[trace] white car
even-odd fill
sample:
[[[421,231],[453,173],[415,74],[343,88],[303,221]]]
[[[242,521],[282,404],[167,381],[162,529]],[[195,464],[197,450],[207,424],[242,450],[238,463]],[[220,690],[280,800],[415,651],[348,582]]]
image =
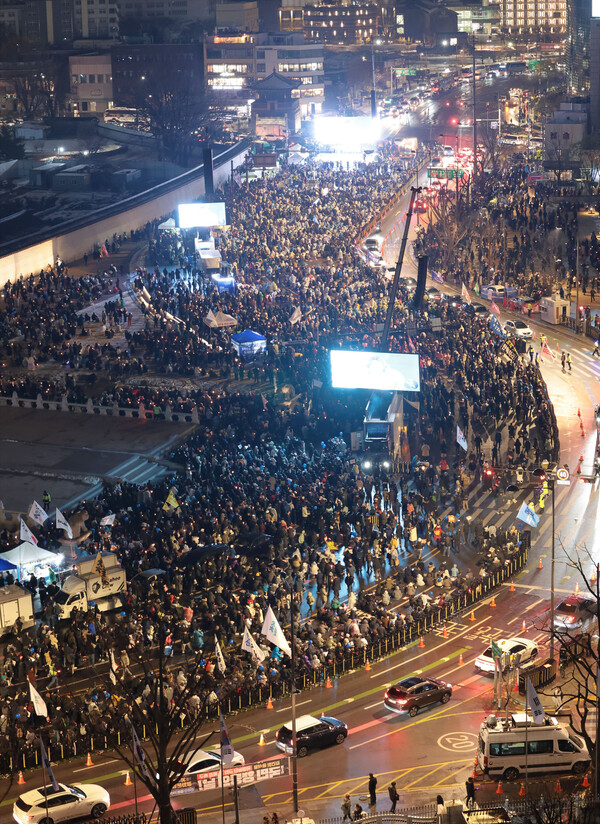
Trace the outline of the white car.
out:
[[[94,784],[76,785],[59,784],[59,790],[55,791],[51,785],[26,792],[19,797],[13,806],[13,817],[18,824],[50,824],[57,822],[70,821],[77,818],[86,817],[99,818],[110,808],[110,795],[103,787]]]
[[[503,654],[514,655],[520,654],[519,665],[536,658],[538,651],[538,646],[534,641],[519,637],[515,637],[508,639],[501,639],[496,642]],[[492,647],[490,644],[481,655],[479,655],[475,662],[475,667],[484,672],[494,672],[494,660],[492,654]]]
[[[505,322],[504,329],[507,334],[524,339],[532,339],[534,334],[530,327],[523,321],[518,319],[516,320],[509,320]]]
[[[181,776],[193,775],[220,770],[221,766],[221,753],[217,750],[205,750],[199,749],[188,753],[181,758],[180,765],[186,767]],[[243,766],[245,763],[245,758],[241,753],[234,751],[233,757],[231,762],[223,765],[224,769],[236,766]]]

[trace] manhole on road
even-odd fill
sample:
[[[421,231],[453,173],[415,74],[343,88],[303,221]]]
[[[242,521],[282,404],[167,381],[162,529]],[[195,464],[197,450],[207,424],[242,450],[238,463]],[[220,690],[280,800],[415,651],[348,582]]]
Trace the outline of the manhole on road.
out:
[[[438,746],[447,751],[456,752],[465,752],[472,751],[477,744],[478,738],[476,733],[458,731],[442,735],[437,741]]]

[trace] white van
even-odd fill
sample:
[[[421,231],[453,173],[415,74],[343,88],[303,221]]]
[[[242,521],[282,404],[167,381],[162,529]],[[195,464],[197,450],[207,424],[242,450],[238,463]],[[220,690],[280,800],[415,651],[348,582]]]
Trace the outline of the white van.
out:
[[[527,771],[531,774],[558,772],[562,773],[570,771],[579,775],[585,773],[590,766],[591,760],[585,743],[567,728],[560,725],[556,719],[546,717],[543,725],[534,724],[532,717],[523,713],[514,713],[506,720],[493,715],[488,716],[480,727],[477,758],[480,769],[492,778],[501,778],[512,782],[525,773],[525,748],[527,739]]]

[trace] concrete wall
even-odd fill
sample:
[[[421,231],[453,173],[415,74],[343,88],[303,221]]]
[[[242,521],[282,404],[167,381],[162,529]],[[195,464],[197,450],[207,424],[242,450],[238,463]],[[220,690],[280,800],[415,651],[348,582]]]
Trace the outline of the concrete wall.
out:
[[[204,194],[203,166],[200,166],[176,178],[139,194],[98,210],[80,221],[71,221],[63,226],[63,233],[48,237],[41,232],[28,240],[33,244],[28,246],[26,241],[12,243],[13,249],[9,249],[10,243],[0,244],[0,287],[7,282],[32,273],[37,273],[48,264],[53,264],[58,256],[66,262],[81,259],[84,254],[91,252],[95,243],[101,243],[107,238],[111,239],[114,233],[123,233],[144,227],[149,221],[169,215],[180,203],[194,201]],[[241,143],[214,158],[214,187],[224,184],[230,179],[232,160],[235,169],[242,164],[248,150],[248,143]]]

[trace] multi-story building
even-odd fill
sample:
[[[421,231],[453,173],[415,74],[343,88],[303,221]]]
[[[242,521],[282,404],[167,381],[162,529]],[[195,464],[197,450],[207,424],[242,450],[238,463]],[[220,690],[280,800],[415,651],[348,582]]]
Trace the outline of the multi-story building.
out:
[[[15,2],[12,0],[0,0],[0,25],[9,30],[14,31],[16,35],[23,35],[24,7],[23,3]]]
[[[492,35],[492,28],[497,29],[500,24],[500,10],[498,2],[491,3],[487,0],[451,0],[446,5],[457,14],[457,23],[458,31],[469,34],[478,33],[488,36]]]
[[[259,32],[259,13],[257,0],[240,0],[240,2],[218,2],[216,6],[216,27],[218,31]]]
[[[566,47],[567,69],[571,91],[576,94],[587,93],[590,88],[590,36],[591,0],[570,0],[567,9],[567,43]]]
[[[299,102],[299,113],[303,119],[321,112],[324,101],[324,58],[322,45],[306,43],[301,33],[278,32],[269,33],[210,36],[205,39],[205,80],[208,90],[226,94],[228,101],[234,104],[245,102],[251,98],[255,83],[273,74],[298,82],[292,87],[292,97]]]
[[[85,39],[116,39],[119,32],[119,14],[118,3],[114,0],[74,0],[74,27],[75,37]]]
[[[69,57],[70,89],[69,107],[75,115],[96,113],[101,114],[112,105],[113,97],[112,68],[111,54],[106,52],[83,55],[73,55]]]
[[[172,77],[178,74],[181,89],[185,82],[192,84],[193,88],[202,88],[203,82],[202,49],[198,44],[130,44],[124,45],[118,44],[111,49],[112,63],[112,82],[114,103],[118,106],[136,106],[144,99],[145,89],[151,89],[153,84],[161,84],[162,79]]]
[[[293,93],[298,90],[299,82],[273,72],[266,77],[256,82],[252,90],[255,98],[252,108],[252,123],[253,131],[258,135],[271,138],[287,138],[299,130],[301,121],[298,100]]]
[[[214,0],[118,0],[119,14],[124,17],[148,18],[155,17],[177,20],[195,20],[207,22],[214,21],[215,11],[215,5]]]
[[[279,9],[279,30],[284,31],[302,33],[304,25],[304,0],[281,0],[281,6]]]
[[[372,2],[358,2],[349,4],[305,5],[303,16],[303,29],[306,39],[316,42],[340,45],[360,44],[370,42],[381,34],[381,18],[379,5]]]
[[[500,25],[503,32],[513,37],[528,36],[533,35],[538,38],[552,36],[557,37],[565,34],[567,25],[567,0],[502,0]]]
[[[73,40],[73,0],[24,0],[23,9],[23,35],[28,40],[44,44],[59,45]]]

